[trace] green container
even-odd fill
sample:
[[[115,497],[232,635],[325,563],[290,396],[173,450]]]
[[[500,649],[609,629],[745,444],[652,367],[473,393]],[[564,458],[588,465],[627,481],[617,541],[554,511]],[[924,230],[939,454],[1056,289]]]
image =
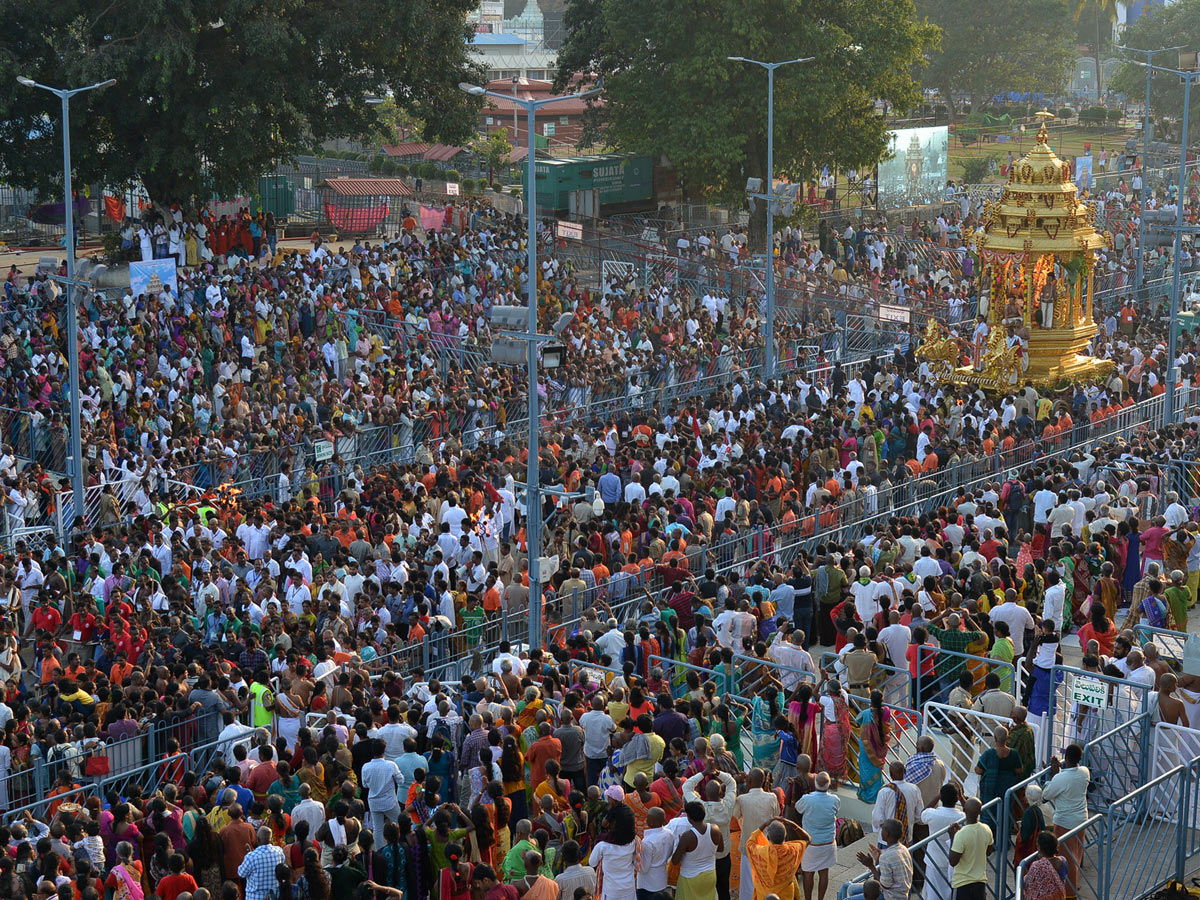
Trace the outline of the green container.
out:
[[[258,180],[258,193],[263,211],[271,211],[277,220],[290,216],[295,213],[295,190],[287,176],[281,175],[260,176]]]
[[[653,199],[654,181],[653,157],[622,154],[602,154],[537,160],[535,166],[538,209],[544,210],[565,210],[569,208],[569,197],[572,192],[598,190],[601,206],[620,206],[648,202]]]

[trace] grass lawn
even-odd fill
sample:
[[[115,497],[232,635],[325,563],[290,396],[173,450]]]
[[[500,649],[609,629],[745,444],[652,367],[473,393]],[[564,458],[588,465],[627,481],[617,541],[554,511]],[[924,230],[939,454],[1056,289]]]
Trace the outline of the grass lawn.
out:
[[[1084,144],[1089,142],[1094,156],[1104,147],[1111,153],[1123,151],[1127,139],[1135,134],[1134,128],[1122,127],[1106,128],[1072,125],[1052,125],[1048,128],[1049,145],[1060,158],[1072,160],[1083,153]],[[951,133],[949,177],[956,182],[961,180],[963,161],[969,158],[994,156],[1000,164],[1006,163],[1010,150],[1017,159],[1031,150],[1035,143],[1036,129],[1028,126],[1024,134],[1014,134],[1009,130],[998,134],[984,135],[985,139],[963,147]],[[1010,138],[1003,142],[996,139],[1002,135]],[[991,181],[1001,180],[997,174]]]

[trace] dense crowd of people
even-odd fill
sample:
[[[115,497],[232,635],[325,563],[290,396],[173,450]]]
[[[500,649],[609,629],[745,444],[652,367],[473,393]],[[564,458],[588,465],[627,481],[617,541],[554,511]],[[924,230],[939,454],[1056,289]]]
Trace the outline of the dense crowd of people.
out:
[[[539,316],[547,329],[569,312],[567,365],[538,385],[551,401],[541,442],[548,552],[560,563],[542,591],[543,640],[522,644],[530,598],[521,485],[527,448],[507,424],[523,390],[520,374],[483,361],[491,305],[520,303],[524,277],[518,222],[474,207],[451,230],[303,251],[251,240],[251,253],[181,271],[179,290],[88,298],[80,315],[88,479],[100,499],[63,545],[18,542],[0,577],[6,613],[0,624],[0,808],[21,812],[0,829],[0,897],[141,900],[325,900],[337,893],[442,900],[664,899],[824,897],[853,832],[841,807],[848,787],[867,805],[881,844],[862,851],[864,897],[906,898],[916,876],[931,897],[979,897],[999,822],[1015,821],[1015,860],[1034,854],[1029,897],[1076,883],[1081,848],[1060,837],[1088,816],[1081,746],[1111,726],[1102,711],[1077,710],[1041,793],[1027,788],[1028,809],[998,818],[995,803],[1036,768],[1031,722],[1051,717],[1062,637],[1077,629],[1085,668],[1153,687],[1163,719],[1186,724],[1200,702],[1200,678],[1174,674],[1127,630],[1138,622],[1184,631],[1200,585],[1196,522],[1171,461],[1196,457],[1195,423],[1094,441],[1120,413],[1163,390],[1165,350],[1151,321],[1103,331],[1095,351],[1116,361],[1112,377],[1065,395],[990,396],[936,384],[907,337],[890,353],[818,370],[788,366],[770,383],[741,363],[761,345],[758,305],[716,290],[697,296],[665,283],[584,285],[548,246],[539,281]],[[10,276],[1,405],[31,411],[0,456],[10,532],[56,501],[50,469],[66,455],[61,332],[53,281]],[[784,233],[780,264],[799,292],[862,304],[876,288],[944,312],[977,298],[970,274],[954,283],[868,233],[840,236],[837,252]],[[984,751],[961,727],[906,749],[907,712],[931,701],[1001,719]],[[285,459],[260,491],[228,489],[262,453]],[[800,343],[837,325],[815,307],[781,334]],[[284,449],[333,441],[329,463]],[[389,438],[372,459],[354,452],[379,427]],[[712,391],[653,391],[720,374]],[[917,874],[908,847],[932,833]]]

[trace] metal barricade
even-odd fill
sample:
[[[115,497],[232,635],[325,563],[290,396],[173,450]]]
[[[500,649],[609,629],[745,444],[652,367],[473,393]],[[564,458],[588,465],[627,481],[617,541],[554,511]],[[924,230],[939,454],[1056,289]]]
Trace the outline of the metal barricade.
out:
[[[906,760],[917,753],[917,742],[922,732],[922,714],[916,710],[884,703],[884,708],[890,712],[889,747],[888,754],[891,759]],[[846,749],[848,764],[855,777],[849,781],[857,786],[860,782],[857,761],[861,743],[861,724],[857,730],[852,730]],[[852,713],[852,722],[858,726],[857,720],[861,713],[871,707],[869,698],[846,694],[846,701]]]
[[[1149,713],[1143,713],[1084,744],[1083,764],[1091,771],[1091,787],[1089,793],[1089,803],[1100,809],[1106,809],[1147,781],[1151,759],[1150,754],[1151,722]]]
[[[774,660],[760,658],[734,653],[733,660],[736,665],[744,665],[764,667],[778,684],[785,696],[791,693],[801,682],[806,681],[812,682],[815,689],[817,677],[815,673],[807,670],[785,665]],[[744,679],[743,674],[740,670],[736,678],[737,694],[744,695],[744,688],[749,686]]]
[[[951,761],[948,766],[951,777],[957,779],[965,787],[968,781],[974,774],[974,768],[981,754],[992,744],[993,736],[997,727],[1011,728],[1014,722],[1008,717],[988,714],[977,710],[955,707],[931,701],[925,704],[923,708],[921,735],[931,737],[938,748],[944,751],[948,748]],[[1035,746],[1040,746],[1042,742],[1039,726],[1034,726]],[[945,761],[945,752],[937,754]],[[1040,752],[1036,762],[1041,763]]]
[[[1059,838],[1060,854],[1067,848],[1078,857],[1097,861],[1099,865],[1077,868],[1078,874],[1075,883],[1066,885],[1068,895],[1092,898],[1096,900],[1108,900],[1109,895],[1106,890],[1106,875],[1104,867],[1103,844],[1105,837],[1105,816],[1095,815],[1077,828],[1072,829]],[[1037,857],[1031,856],[1021,862],[1016,873],[1014,891],[1014,900],[1024,900],[1029,897],[1024,888],[1024,882],[1029,866]]]
[[[143,797],[152,796],[161,785],[174,779],[173,775],[178,770],[186,771],[188,764],[188,755],[181,753],[162,757],[162,758],[119,773],[115,773],[101,780],[97,788],[100,797],[107,797],[111,794],[123,799],[127,797],[132,788],[136,788]]]
[[[9,806],[0,817],[5,824],[10,824],[23,818],[27,812],[38,820],[44,822],[50,821],[49,808],[54,807],[56,811],[62,803],[67,802],[83,805],[92,796],[103,796],[92,783],[73,787],[52,796],[47,796],[45,792],[38,798],[17,806]]]
[[[1178,815],[1171,815],[1170,811],[1180,808],[1196,784],[1188,784],[1188,768],[1179,767],[1135,788],[1111,804],[1104,813],[1104,826],[1099,869],[1107,898],[1143,897],[1160,884],[1173,876],[1180,862],[1180,848],[1183,842],[1185,824],[1195,825],[1194,819],[1187,823]]]
[[[1153,642],[1163,660],[1181,666],[1188,634],[1163,628],[1157,628],[1144,624],[1138,624],[1134,626],[1134,634],[1140,646],[1144,647],[1148,643]]]
[[[974,697],[984,690],[987,675],[994,672],[999,676],[1002,688],[1015,695],[1017,691],[1016,669],[1012,663],[987,657],[922,645],[917,645],[917,671],[922,672],[929,661],[934,665],[934,676],[932,680],[919,679],[917,689],[921,706],[930,701],[942,702],[959,683],[963,672],[969,672],[972,676],[971,693]]]
[[[947,824],[911,845],[908,849],[913,862],[913,880],[911,896],[929,900],[950,900],[952,895],[949,856],[955,824]],[[838,900],[849,900],[852,885],[860,884],[868,879],[868,873],[864,872],[843,884],[837,894]],[[988,857],[988,883],[995,883],[997,870],[1004,868],[1005,862],[994,853]],[[983,806],[981,817],[994,821],[999,809],[1000,800],[996,799]]]
[[[1075,743],[1084,746],[1094,739],[1110,732],[1120,725],[1132,720],[1147,709],[1150,687],[1144,684],[1063,666],[1055,666],[1049,671],[1050,689],[1045,720],[1041,722],[1046,743],[1044,759],[1060,754],[1068,744]],[[1145,729],[1143,751],[1149,751],[1149,730]],[[1031,722],[1035,722],[1033,705],[1031,701]]]
[[[902,706],[908,704],[912,697],[912,679],[908,669],[877,662],[873,665],[869,679],[864,686],[853,686],[849,682],[846,670],[838,654],[826,650],[821,656],[820,668],[830,675],[837,677],[848,693],[867,695],[873,690],[879,689],[883,694],[885,703]]]

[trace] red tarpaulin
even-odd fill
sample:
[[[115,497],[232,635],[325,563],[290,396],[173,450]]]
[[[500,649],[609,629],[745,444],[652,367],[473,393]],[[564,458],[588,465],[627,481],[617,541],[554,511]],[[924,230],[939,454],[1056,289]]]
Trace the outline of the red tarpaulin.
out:
[[[336,206],[327,202],[324,206],[325,214],[329,223],[340,230],[355,232],[363,232],[374,231],[386,218],[390,211],[389,206],[386,202],[372,206],[357,208],[348,208]]]
[[[104,195],[104,203],[106,216],[113,221],[119,223],[123,222],[126,212],[126,206],[125,201],[108,195]]]

